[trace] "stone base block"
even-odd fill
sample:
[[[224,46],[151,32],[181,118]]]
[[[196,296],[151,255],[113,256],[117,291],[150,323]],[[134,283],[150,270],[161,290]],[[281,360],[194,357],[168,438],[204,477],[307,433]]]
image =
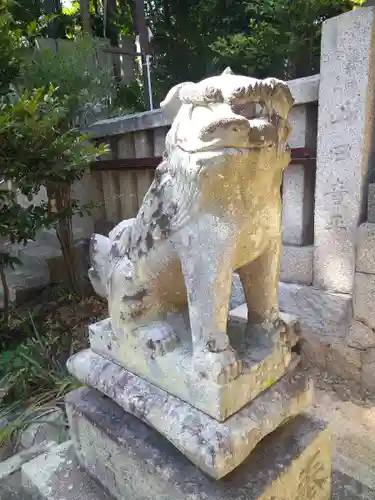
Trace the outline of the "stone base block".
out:
[[[108,318],[90,326],[90,344],[93,351],[117,363],[155,385],[185,401],[218,420],[223,421],[243,407],[274,382],[282,377],[292,358],[290,342],[280,330],[265,331],[260,335],[246,331],[246,325],[233,322],[229,319],[228,334],[232,345],[242,366],[240,374],[231,378],[225,375],[231,372],[230,367],[217,379],[211,379],[209,366],[215,367],[215,361],[209,356],[216,356],[207,353],[207,359],[202,358],[199,368],[194,362],[191,337],[188,318],[179,314],[171,314],[165,322],[158,322],[128,334],[123,331],[114,331]]]
[[[126,370],[120,366],[104,358],[90,350],[86,350],[74,355],[68,362],[68,370],[85,384],[99,390],[121,406],[125,410],[155,428],[172,443],[196,465],[212,477],[219,478],[229,473],[245,460],[261,439],[274,430],[288,419],[306,410],[312,398],[312,383],[302,374],[288,374],[265,391],[254,400],[224,422],[220,422]]]
[[[284,245],[280,265],[280,280],[287,283],[294,283],[310,285],[313,280],[313,256],[314,246],[296,246]]]
[[[330,433],[324,423],[302,416],[297,417],[263,440],[252,455],[239,467],[225,478],[217,481],[208,477],[195,467],[161,435],[122,409],[112,401],[94,390],[80,389],[69,394],[66,400],[72,438],[76,448],[78,459],[87,472],[97,480],[118,500],[276,500],[329,500],[331,496],[331,452]]]
[[[56,445],[48,449],[46,453],[40,455],[22,466],[22,472],[21,479],[23,488],[25,492],[32,496],[33,500],[113,500],[93,479],[78,466],[75,451],[71,441],[68,441],[58,446]],[[17,500],[23,500],[21,495],[21,498],[17,497]],[[25,500],[30,498],[28,495]]]

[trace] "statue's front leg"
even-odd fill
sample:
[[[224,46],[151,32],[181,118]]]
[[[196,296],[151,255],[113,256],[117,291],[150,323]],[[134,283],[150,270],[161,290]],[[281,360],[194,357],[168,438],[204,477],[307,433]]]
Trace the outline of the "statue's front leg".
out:
[[[194,365],[203,378],[208,378],[223,384],[237,377],[241,372],[241,363],[230,345],[227,333],[227,320],[231,287],[233,245],[234,239],[229,227],[224,226],[213,217],[206,217],[190,227],[178,251],[181,261],[188,298],[189,313],[193,347],[193,359]]]
[[[280,258],[282,245],[281,241],[281,237],[275,237],[269,241],[268,245],[263,253],[255,260],[243,266],[238,270],[244,291],[245,296],[248,309],[248,319],[249,327],[255,330],[262,325],[262,327],[269,325],[279,327],[281,321],[279,316],[278,293],[278,286],[280,267]]]

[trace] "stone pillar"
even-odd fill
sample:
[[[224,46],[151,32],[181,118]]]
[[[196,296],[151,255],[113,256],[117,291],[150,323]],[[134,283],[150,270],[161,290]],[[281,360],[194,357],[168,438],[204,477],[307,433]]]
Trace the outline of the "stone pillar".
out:
[[[323,24],[319,105],[318,136],[315,214],[314,285],[320,288],[345,293],[352,293],[355,265],[355,236],[357,227],[363,217],[365,205],[365,186],[369,165],[371,140],[373,125],[373,113],[375,69],[374,65],[375,7],[369,7],[355,10],[328,20]]]
[[[296,164],[292,164],[284,171],[282,192],[283,202],[283,242],[287,245],[295,245],[300,246],[312,243],[313,210],[314,176],[314,172],[303,165]]]

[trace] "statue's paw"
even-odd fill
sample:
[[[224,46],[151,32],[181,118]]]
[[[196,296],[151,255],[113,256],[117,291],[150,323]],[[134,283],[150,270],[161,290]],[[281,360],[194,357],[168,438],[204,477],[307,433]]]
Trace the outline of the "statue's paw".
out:
[[[147,325],[147,327],[141,327],[137,333],[140,335],[143,344],[151,357],[162,356],[169,352],[171,352],[176,348],[179,343],[179,338],[173,327],[166,323],[159,321]]]
[[[220,385],[226,384],[240,376],[243,368],[242,361],[238,359],[235,351],[230,346],[226,350],[219,352],[211,352],[206,350],[198,354],[194,354],[193,361],[194,368],[198,371],[201,377],[208,379]]]

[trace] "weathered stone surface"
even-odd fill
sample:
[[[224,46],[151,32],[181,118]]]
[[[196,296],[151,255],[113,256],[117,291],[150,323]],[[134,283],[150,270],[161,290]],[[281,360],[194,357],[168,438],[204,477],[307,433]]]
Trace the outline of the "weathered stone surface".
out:
[[[360,454],[359,456],[355,453],[352,455],[349,450],[350,457],[339,452],[337,448],[336,449],[333,458],[333,469],[348,477],[353,479],[357,482],[356,486],[362,486],[363,490],[363,493],[372,491],[374,496],[365,497],[363,498],[370,499],[375,498],[375,472],[369,463],[364,463],[361,459],[361,447],[359,446],[358,450]],[[346,481],[344,477],[342,486],[345,486]],[[356,492],[360,494],[360,491]],[[354,495],[353,498],[357,498]]]
[[[79,465],[76,460],[75,451],[71,441],[68,441],[58,446],[54,446],[48,450],[45,454],[41,455],[22,466],[22,483],[25,490],[39,500],[111,500],[109,496],[95,483],[90,476],[80,469]]]
[[[311,285],[313,278],[313,258],[314,246],[294,246],[284,245],[280,266],[280,280],[287,283],[293,283]]]
[[[160,322],[151,324],[139,331],[133,336],[127,336],[121,331],[112,331],[110,320],[105,320],[89,326],[90,336],[90,343],[92,350],[108,359],[113,360],[131,372],[138,375],[159,387],[189,403],[220,421],[224,420],[244,406],[270,385],[270,380],[276,381],[283,375],[291,360],[291,349],[280,330],[263,331],[262,335],[248,332],[243,324],[228,323],[228,335],[242,365],[241,374],[230,381],[225,373],[218,373],[216,382],[204,375],[205,365],[199,372],[193,362],[191,336],[187,318],[181,315],[169,315],[168,322]],[[179,341],[176,345],[175,331],[177,332]],[[215,366],[211,364],[210,369],[215,370]],[[219,364],[217,370],[221,369]],[[160,341],[156,342],[157,337]]]
[[[355,319],[367,325],[371,328],[375,328],[375,275],[360,273],[355,273],[355,277],[353,299],[353,306]]]
[[[223,477],[242,463],[262,438],[274,430],[287,419],[305,410],[311,401],[312,385],[302,374],[287,375],[273,385],[274,380],[269,381],[270,387],[252,402],[224,422],[219,422],[193,407],[111,362],[94,353],[90,350],[85,350],[69,359],[68,366],[69,371],[82,382],[102,392],[126,410],[156,429],[170,441],[196,465],[211,476],[217,478]]]
[[[60,444],[68,439],[67,424],[64,413],[60,408],[40,415],[38,419],[37,419],[23,430],[20,437],[20,446],[25,449],[27,449],[35,445],[41,444],[46,441],[53,442]]]
[[[345,343],[345,336],[348,343],[358,345],[358,342],[364,342],[364,345],[371,340],[369,336],[359,341],[359,337],[364,334],[364,325],[355,332],[352,327],[349,335],[349,330],[352,320],[351,296],[326,292],[311,287],[279,282],[279,298],[281,310],[290,313],[298,317],[300,326],[299,333],[301,337],[301,348],[303,357],[309,361],[323,368],[344,378],[353,376],[356,381],[358,380],[358,356],[350,351],[346,351],[345,346],[342,347],[342,352],[338,351],[336,341],[339,347]],[[240,283],[236,282],[236,298],[239,303],[241,299]],[[339,364],[332,368],[332,358],[338,358]],[[345,356],[347,356],[350,364],[346,367]],[[332,347],[334,352],[327,356]]]
[[[0,483],[0,500],[40,500],[35,497],[33,497],[22,488],[21,471],[19,470],[2,481]]]
[[[283,234],[283,242],[287,245],[307,245],[312,243],[313,239],[314,196],[315,184],[314,174],[313,170],[305,167],[304,165],[292,164],[284,171],[282,190],[283,207],[282,212]]]
[[[310,103],[312,104],[296,105],[293,106],[288,116],[288,119],[292,127],[292,133],[289,142],[291,148],[316,148],[317,130],[317,119],[318,105]]]
[[[357,272],[370,273],[375,274],[375,224],[367,222],[358,227],[357,238],[357,247],[356,270]]]
[[[369,223],[375,223],[375,183],[371,183],[368,187],[368,191],[367,212],[367,219]]]
[[[307,77],[291,80],[287,82],[287,83],[295,101],[295,106],[302,104],[317,102],[318,100],[320,75],[318,74]]]
[[[301,348],[302,360],[311,363],[320,367],[327,371],[330,369],[327,365],[328,352],[331,345],[329,337],[325,336],[315,335],[310,331],[304,332],[300,342]]]
[[[375,392],[375,348],[370,348],[363,352],[362,353],[362,377],[361,381],[363,390],[368,391],[373,395]]]
[[[330,372],[344,379],[353,380],[357,382],[361,382],[361,351],[347,346],[346,344],[340,339],[331,343],[327,352],[327,364]]]
[[[320,73],[318,135],[317,164],[315,200],[315,226],[314,283],[315,287],[346,293],[352,293],[355,264],[355,232],[364,214],[366,180],[368,166],[370,162],[374,103],[375,93],[373,89],[375,74],[373,69],[374,51],[373,36],[375,23],[374,8],[354,10],[328,20],[323,25]]]
[[[375,347],[375,333],[372,329],[360,322],[353,320],[347,335],[347,342],[348,346],[357,349],[364,350],[368,348]]]
[[[296,315],[299,319],[301,326],[301,333],[302,337],[307,338],[310,333],[329,339],[338,338],[344,339],[352,318],[352,310],[351,303],[352,299],[350,295],[325,292],[312,287],[292,284],[287,284],[279,282],[279,294],[280,310]]]
[[[174,500],[309,500],[329,500],[331,491],[331,447],[329,431],[323,423],[303,416],[295,418],[263,441],[246,461],[223,480],[216,481],[203,474],[158,433],[124,411],[112,402],[92,391],[80,390],[67,396],[67,408],[73,436],[79,459],[89,473],[103,484],[117,500],[128,498],[135,500],[157,499]]]
[[[333,470],[332,479],[332,500],[373,500],[375,497],[375,490],[371,489],[354,478],[338,471]]]
[[[300,339],[299,335],[300,331],[300,327],[298,319],[296,316],[286,313],[280,313],[280,318],[284,324],[285,328],[285,332],[281,333],[283,337],[289,346],[294,347]],[[229,314],[229,320],[232,324],[237,323],[242,325],[246,325],[248,320],[248,313],[247,304],[245,303],[231,310]]]
[[[259,325],[276,323],[278,319],[277,285],[281,252],[281,209],[280,190],[282,173],[290,161],[290,151],[287,141],[291,131],[287,117],[294,100],[286,83],[272,78],[261,80],[233,74],[230,70],[196,83],[187,82],[173,87],[161,105],[164,111],[175,118],[166,138],[165,154],[135,219],[120,231],[114,239],[109,238],[103,245],[103,236],[93,235],[91,247],[91,277],[96,290],[102,289],[109,305],[109,313],[113,329],[124,331],[124,345],[129,342],[134,349],[145,350],[144,340],[155,358],[175,349],[176,355],[180,332],[168,328],[153,327],[152,323],[163,321],[166,314],[189,310],[192,345],[191,363],[197,375],[213,384],[229,383],[241,375],[243,361],[236,349],[232,348],[227,332],[228,305],[233,271],[238,270],[244,287],[251,322]],[[151,152],[150,134],[138,130],[134,140],[140,139],[141,148],[136,147],[136,154]],[[192,103],[195,111],[190,113]]]
[[[9,270],[6,274],[9,292],[9,297],[10,303],[14,303],[19,304],[26,300],[30,299],[35,296],[35,292],[39,291],[49,284],[50,280],[48,269],[46,264],[41,267],[31,267],[27,266],[17,268],[13,271]],[[0,283],[0,308],[3,308],[3,288]]]
[[[232,285],[230,298],[229,305],[229,309],[232,310],[246,302],[246,301],[242,285],[240,279],[239,275],[237,273],[233,273],[232,278]]]
[[[42,454],[52,446],[55,444],[52,442],[43,442],[42,444],[36,445],[26,450],[22,450],[22,451],[16,454],[1,462],[0,463],[0,483],[9,476],[20,470],[22,465],[27,462],[39,455]]]

